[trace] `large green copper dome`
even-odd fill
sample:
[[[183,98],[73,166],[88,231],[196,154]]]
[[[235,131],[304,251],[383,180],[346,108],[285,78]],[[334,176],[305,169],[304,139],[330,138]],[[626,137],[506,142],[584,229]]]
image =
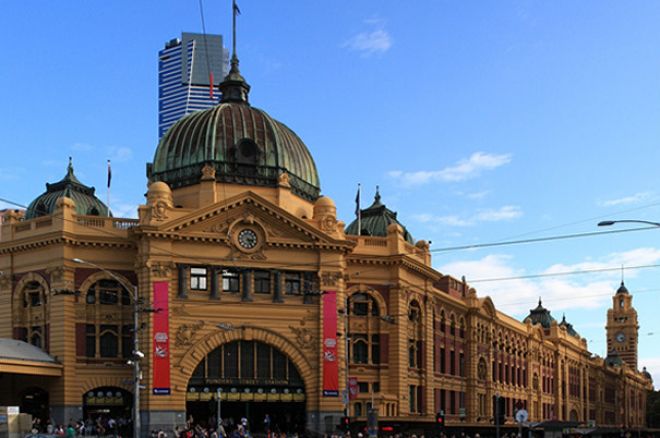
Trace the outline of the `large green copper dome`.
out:
[[[50,184],[46,183],[46,192],[39,196],[30,203],[25,214],[25,219],[30,219],[41,216],[50,215],[55,211],[58,198],[67,197],[74,201],[77,214],[82,215],[90,215],[107,217],[111,216],[108,207],[95,196],[95,191],[94,187],[89,187],[81,183],[75,175],[72,163],[70,159],[66,174],[63,179],[55,183]]]
[[[305,199],[314,200],[318,198],[320,191],[319,179],[315,163],[308,149],[299,137],[285,125],[272,118],[264,111],[251,106],[248,102],[249,87],[238,71],[238,61],[233,58],[231,71],[220,86],[223,94],[220,104],[212,108],[193,113],[181,119],[170,128],[160,141],[152,163],[148,164],[147,173],[150,181],[164,181],[174,189],[198,183],[202,176],[202,168],[207,165],[214,166],[216,181],[250,185],[277,186],[280,174],[287,172],[292,191]]]
[[[554,317],[551,316],[550,311],[542,306],[541,298],[539,298],[538,306],[534,309],[530,309],[530,314],[522,321],[524,322],[531,321],[532,324],[541,324],[544,329],[549,329],[553,321],[555,321]]]

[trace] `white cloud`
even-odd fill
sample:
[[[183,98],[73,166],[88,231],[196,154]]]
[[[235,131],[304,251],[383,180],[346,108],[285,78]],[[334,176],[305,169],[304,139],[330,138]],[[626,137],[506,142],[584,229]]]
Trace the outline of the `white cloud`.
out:
[[[374,18],[363,21],[368,25],[373,28],[372,30],[361,32],[350,38],[342,44],[342,47],[359,52],[364,56],[369,56],[378,53],[382,54],[388,51],[392,45],[392,39],[390,35],[385,29],[385,20]]]
[[[465,196],[469,199],[475,200],[479,200],[484,198],[491,192],[488,190],[484,190],[484,191],[469,193]]]
[[[446,167],[440,170],[432,171],[424,171],[404,172],[400,170],[396,170],[389,172],[389,176],[399,180],[401,184],[408,187],[433,182],[459,182],[479,176],[483,170],[491,170],[511,162],[511,154],[492,154],[481,152],[475,152],[470,157],[461,160],[454,165]]]
[[[639,192],[632,195],[624,197],[602,201],[598,203],[601,206],[605,207],[627,205],[634,204],[642,202],[650,198],[651,194],[650,192]]]
[[[528,275],[533,274],[515,266],[515,262],[511,257],[502,255],[489,255],[480,259],[457,261],[439,267],[439,271],[458,276],[465,275],[468,282],[477,289],[479,296],[492,296],[496,306],[507,313],[523,315],[536,306],[538,298],[542,297],[544,306],[553,310],[555,319],[560,317],[559,311],[578,307],[583,308],[598,308],[608,303],[615,288],[620,275],[616,267],[652,264],[660,262],[660,250],[653,248],[639,248],[630,251],[610,254],[597,261],[589,260],[571,265],[561,264],[554,264],[537,273],[550,276],[531,278],[523,278]],[[568,272],[599,269],[608,271],[586,275],[551,275]],[[631,270],[625,275],[632,278],[637,274],[636,270]]]
[[[457,215],[452,215],[436,216],[424,213],[413,215],[413,218],[419,222],[434,225],[461,227],[473,226],[481,222],[495,222],[512,220],[520,217],[523,213],[520,207],[516,206],[509,205],[494,209],[489,209],[479,210],[471,216],[463,218]]]

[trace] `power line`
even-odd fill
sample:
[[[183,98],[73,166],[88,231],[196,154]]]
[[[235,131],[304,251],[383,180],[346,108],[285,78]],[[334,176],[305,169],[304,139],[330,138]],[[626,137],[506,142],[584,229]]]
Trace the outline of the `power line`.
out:
[[[570,271],[565,271],[553,273],[532,274],[526,275],[506,277],[502,277],[478,279],[469,281],[470,284],[475,283],[491,282],[516,280],[523,279],[538,278],[551,277],[573,275],[588,274],[601,272],[616,271],[621,270],[621,266],[617,267],[578,270]],[[653,264],[651,265],[623,266],[626,269],[638,269],[655,268],[660,267],[660,264]]]

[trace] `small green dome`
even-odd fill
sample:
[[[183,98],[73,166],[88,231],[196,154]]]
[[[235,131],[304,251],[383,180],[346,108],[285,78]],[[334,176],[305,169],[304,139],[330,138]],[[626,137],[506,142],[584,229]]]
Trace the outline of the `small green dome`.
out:
[[[86,186],[76,178],[71,160],[70,158],[66,174],[63,179],[55,183],[50,184],[46,183],[46,192],[40,195],[29,204],[25,215],[25,219],[31,219],[41,216],[51,215],[56,208],[57,200],[63,197],[67,197],[74,200],[77,214],[82,215],[90,215],[107,217],[111,217],[108,207],[95,196],[95,188]]]
[[[538,306],[534,309],[530,309],[530,314],[522,321],[524,322],[531,321],[532,324],[541,324],[544,329],[549,329],[552,323],[555,319],[551,316],[550,311],[542,306],[541,298],[539,298]]]
[[[366,209],[360,209],[360,220],[356,219],[347,226],[345,233],[351,235],[376,236],[383,237],[387,236],[387,229],[390,224],[394,223],[400,225],[403,229],[405,240],[414,245],[414,240],[412,236],[405,227],[397,219],[397,213],[387,208],[381,201],[381,197],[377,188],[373,204]]]
[[[611,351],[610,351],[605,359],[606,364],[609,366],[621,366],[623,365],[623,361],[617,351],[613,350]]]
[[[566,320],[565,315],[563,315],[562,320],[559,324],[559,326],[562,326],[566,328],[567,332],[570,336],[577,337],[579,337],[579,335],[575,329],[574,329],[573,325]]]
[[[209,109],[192,113],[176,122],[165,134],[158,145],[153,162],[147,165],[147,175],[150,181],[163,181],[173,189],[196,184],[201,180],[203,166],[208,165],[215,167],[215,180],[230,183],[277,187],[281,173],[287,173],[292,191],[303,198],[314,201],[320,195],[320,184],[316,166],[308,149],[301,139],[284,124],[272,118],[264,111],[251,106],[248,102],[249,87],[238,71],[238,61],[232,58],[232,69],[220,86],[223,94],[220,104]]]

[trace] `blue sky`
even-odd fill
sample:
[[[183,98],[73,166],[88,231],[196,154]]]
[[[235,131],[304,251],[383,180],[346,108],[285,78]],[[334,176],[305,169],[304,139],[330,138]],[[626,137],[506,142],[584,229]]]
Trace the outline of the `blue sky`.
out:
[[[394,209],[415,238],[431,240],[437,270],[473,281],[480,295],[492,295],[498,309],[522,318],[541,296],[558,320],[564,312],[596,354],[605,354],[605,312],[621,278],[621,265],[640,317],[640,366],[647,365],[660,382],[660,323],[657,318],[660,268],[633,268],[660,263],[660,229],[465,251],[438,251],[453,246],[596,231],[600,219],[660,219],[660,195],[658,174],[660,129],[660,2],[424,1],[337,1],[331,2],[242,0],[238,42],[241,69],[252,87],[251,102],[294,129],[309,146],[319,169],[323,192],[334,199],[345,222],[352,221],[356,184],[361,182],[366,205],[378,184],[385,203]],[[77,175],[105,198],[105,162],[113,160],[112,207],[116,215],[133,215],[146,190],[145,163],[152,160],[157,142],[157,51],[183,31],[201,31],[198,1],[71,1],[3,2],[0,17],[5,39],[0,75],[0,148],[0,196],[25,205],[64,174],[68,155],[73,155]],[[230,34],[230,1],[204,0],[207,32]],[[613,267],[606,272],[508,280],[503,278]]]

